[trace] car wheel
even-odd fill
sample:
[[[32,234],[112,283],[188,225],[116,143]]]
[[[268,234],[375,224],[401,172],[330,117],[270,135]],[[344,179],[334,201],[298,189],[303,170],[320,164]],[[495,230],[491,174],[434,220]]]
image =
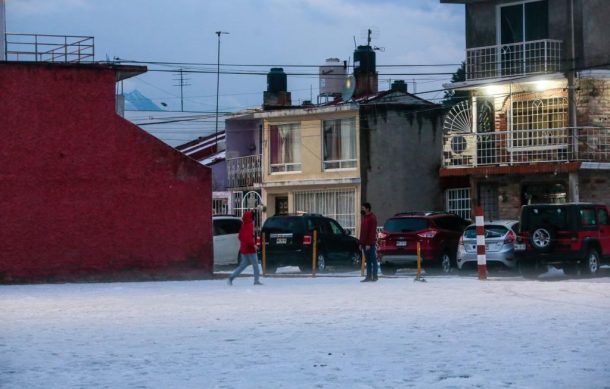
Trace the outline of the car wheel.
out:
[[[445,252],[440,256],[439,261],[439,265],[440,269],[443,274],[447,274],[451,272],[452,268],[452,260],[450,255],[446,252]]]
[[[590,249],[587,253],[585,260],[582,265],[582,270],[583,274],[592,276],[596,275],[599,270],[600,266],[600,257],[598,251],[595,249]]]
[[[352,266],[360,266],[361,262],[361,256],[360,252],[356,252],[352,254],[350,262]]]
[[[522,276],[527,279],[537,279],[539,275],[545,272],[546,269],[542,269],[542,266],[536,261],[519,261],[518,265],[519,271]]]
[[[317,261],[316,266],[317,271],[322,272],[326,270],[327,270],[327,265],[326,260],[324,254],[320,253],[319,253],[317,257]]]
[[[541,251],[548,251],[550,248],[555,237],[554,230],[549,226],[538,226],[532,229],[530,233],[530,243],[536,250]]]
[[[384,264],[380,264],[380,269],[383,275],[395,275],[397,270],[397,268],[391,265]]]

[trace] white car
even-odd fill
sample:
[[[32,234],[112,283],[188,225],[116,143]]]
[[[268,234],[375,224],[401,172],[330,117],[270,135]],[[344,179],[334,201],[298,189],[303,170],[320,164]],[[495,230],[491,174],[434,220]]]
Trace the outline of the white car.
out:
[[[214,261],[214,266],[219,266],[236,265],[239,261],[239,247],[240,247],[238,235],[242,222],[240,217],[229,215],[214,215],[212,219],[213,223],[213,239]]]
[[[485,232],[486,258],[487,265],[502,265],[507,268],[512,269],[516,268],[517,262],[514,253],[514,246],[516,239],[516,235],[519,228],[519,220],[496,220],[494,221],[486,221],[484,226]],[[477,268],[477,256],[476,224],[472,224],[466,228],[459,242],[457,254],[457,264],[459,271],[468,266],[472,268]]]

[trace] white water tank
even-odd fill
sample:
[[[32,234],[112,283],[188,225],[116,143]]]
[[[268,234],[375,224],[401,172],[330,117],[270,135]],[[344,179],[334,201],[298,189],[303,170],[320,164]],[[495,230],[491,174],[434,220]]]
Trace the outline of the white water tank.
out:
[[[325,64],[319,67],[319,90],[320,96],[329,96],[340,95],[343,89],[345,79],[347,72],[347,64],[345,61],[341,61],[337,58],[327,58]]]

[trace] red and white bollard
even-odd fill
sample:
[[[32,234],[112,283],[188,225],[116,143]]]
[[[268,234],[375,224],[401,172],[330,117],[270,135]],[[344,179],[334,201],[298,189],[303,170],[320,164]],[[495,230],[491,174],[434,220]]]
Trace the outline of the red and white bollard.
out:
[[[475,207],[475,218],[477,241],[477,253],[478,275],[480,280],[486,280],[487,278],[486,250],[485,241],[484,215],[482,207]]]

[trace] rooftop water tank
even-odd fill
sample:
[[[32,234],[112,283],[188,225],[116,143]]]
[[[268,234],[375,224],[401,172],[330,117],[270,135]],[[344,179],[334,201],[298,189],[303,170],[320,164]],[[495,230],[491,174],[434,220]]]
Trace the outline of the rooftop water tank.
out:
[[[354,73],[356,76],[360,74],[372,74],[376,72],[376,55],[372,47],[368,45],[364,46],[358,46],[354,53]]]
[[[337,58],[327,58],[325,64],[319,67],[319,90],[320,96],[333,96],[341,94],[347,70],[347,63],[341,61]]]
[[[284,68],[271,68],[267,76],[267,91],[275,93],[278,92],[287,92],[287,76],[283,69]]]

